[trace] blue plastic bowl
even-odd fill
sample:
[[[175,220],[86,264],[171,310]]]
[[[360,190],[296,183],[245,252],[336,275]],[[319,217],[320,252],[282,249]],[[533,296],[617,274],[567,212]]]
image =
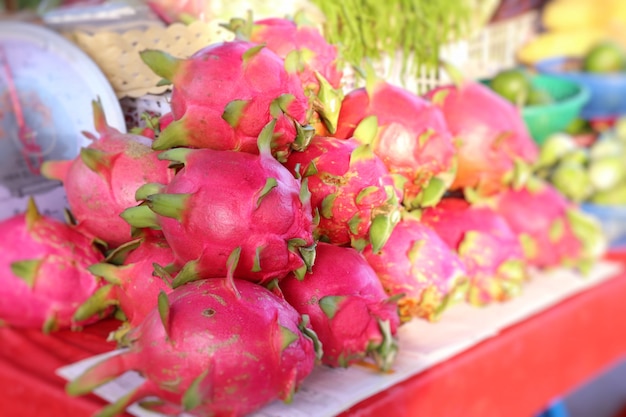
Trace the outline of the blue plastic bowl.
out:
[[[580,116],[584,119],[588,120],[610,118],[617,117],[626,113],[626,73],[603,74],[582,72],[579,67],[580,58],[562,57],[544,59],[536,63],[535,68],[540,73],[555,75],[571,80],[586,87],[590,93],[590,97],[585,106],[581,110]]]
[[[600,222],[601,226],[611,248],[626,248],[626,206],[608,205],[601,205],[589,203],[581,203],[581,209],[586,213],[596,218]]]

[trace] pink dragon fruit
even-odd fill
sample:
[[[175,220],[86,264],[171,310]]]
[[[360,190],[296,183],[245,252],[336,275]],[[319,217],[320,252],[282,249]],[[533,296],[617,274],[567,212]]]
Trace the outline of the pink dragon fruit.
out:
[[[491,204],[507,221],[520,240],[528,263],[539,268],[545,268],[561,266],[578,267],[584,271],[606,251],[606,240],[597,221],[582,212],[579,207],[567,199],[553,186],[534,177],[526,186],[518,189],[510,188],[494,196]]]
[[[301,78],[305,91],[311,91],[317,95],[320,86],[318,76],[321,75],[334,88],[340,88],[342,73],[338,68],[337,46],[328,43],[317,28],[311,25],[297,24],[293,20],[282,18],[268,18],[255,21],[250,34],[250,41],[256,43],[264,43],[271,50],[286,61],[287,66],[292,66]]]
[[[72,160],[56,161],[45,161],[42,167],[42,174],[46,177],[62,181],[70,209],[81,230],[105,242],[111,247],[116,247],[132,239],[130,226],[118,215],[125,209],[136,205],[135,192],[139,187],[147,182],[158,182],[167,183],[174,174],[168,167],[168,162],[159,160],[156,152],[151,149],[151,140],[141,136],[121,133],[108,125],[100,104],[94,101],[93,106],[95,127],[100,136],[88,135],[94,141],[88,146],[81,149],[79,156]]]
[[[370,242],[377,251],[384,245],[395,225],[400,219],[399,191],[395,189],[393,181],[382,161],[373,153],[368,145],[360,145],[355,139],[343,140],[330,137],[315,136],[305,151],[291,154],[285,165],[290,170],[308,181],[312,207],[320,213],[316,234],[322,240],[339,245],[350,245],[361,250]]]
[[[328,43],[316,27],[304,24],[298,24],[292,20],[284,18],[269,18],[255,21],[249,34],[243,34],[252,42],[265,45],[284,60],[287,71],[299,75],[304,91],[309,99],[312,110],[316,111],[324,122],[329,132],[334,133],[343,95],[341,88],[342,73],[339,69],[337,47]],[[242,25],[238,26],[240,33]],[[243,27],[249,27],[244,23]]]
[[[483,84],[473,81],[465,80],[456,85],[448,85],[436,88],[427,93],[426,97],[442,110],[451,133],[459,140],[458,153],[458,165],[455,179],[450,188],[454,190],[468,188],[474,188],[481,195],[490,195],[506,188],[512,180],[516,180],[517,169],[534,162],[538,155],[538,148],[530,135],[518,109],[511,103]]]
[[[73,317],[76,309],[100,287],[100,281],[88,271],[88,266],[102,261],[104,256],[93,244],[93,240],[81,233],[72,226],[52,218],[41,215],[37,210],[34,201],[30,199],[25,213],[18,214],[0,222],[1,240],[6,243],[0,253],[0,321],[14,327],[40,328],[47,333],[51,331],[73,327],[78,327],[98,319],[98,317],[87,317],[81,321],[75,321]]]
[[[314,252],[312,213],[308,189],[271,155],[269,145],[274,124],[270,122],[259,137],[260,155],[241,152],[183,148],[172,149],[162,153],[161,157],[183,166],[168,185],[147,184],[138,191],[137,197],[146,203],[126,210],[122,215],[133,226],[161,229],[174,254],[178,267],[193,262],[186,270],[194,270],[203,277],[225,276],[227,258],[234,249],[241,248],[241,260],[235,273],[236,277],[263,283],[282,277],[296,269],[303,275],[312,263]]]
[[[124,316],[125,320],[122,326],[110,336],[119,341],[128,330],[137,326],[156,305],[158,294],[163,291],[169,294],[177,269],[167,271],[174,262],[173,252],[163,237],[154,233],[144,232],[143,236],[120,247],[109,254],[105,262],[95,263],[88,268],[93,274],[106,280],[108,284],[103,286],[81,306],[77,310],[75,316],[76,320],[92,316],[113,306],[117,306]],[[121,261],[121,265],[116,264]]]
[[[299,312],[310,317],[312,327],[323,346],[322,363],[334,367],[345,367],[371,357],[379,369],[385,371],[390,370],[394,362],[397,350],[396,332],[400,322],[396,302],[387,296],[376,274],[362,255],[352,248],[338,246],[320,242],[317,248],[317,256],[313,270],[300,279],[293,275],[282,280],[279,285],[285,299]]]
[[[420,221],[432,227],[443,240],[457,252],[467,271],[469,282],[467,300],[474,305],[484,305],[494,301],[504,301],[513,297],[520,293],[523,284],[528,278],[528,270],[521,245],[512,229],[503,217],[489,207],[472,205],[464,199],[451,197],[442,199],[435,207],[425,209],[422,213]]]
[[[363,143],[371,144],[375,154],[379,156],[392,174],[398,175],[404,183],[404,203],[409,207],[433,205],[439,200],[454,178],[456,149],[441,110],[428,101],[400,87],[394,86],[381,80],[368,83],[367,87],[354,90],[346,95],[341,105],[337,131],[333,136],[341,138],[353,137]]]
[[[305,321],[288,303],[262,286],[246,281],[223,277],[196,281],[180,286],[168,294],[162,293],[158,296],[158,307],[151,311],[139,326],[127,333],[128,349],[93,366],[67,385],[66,390],[72,395],[86,394],[96,387],[129,370],[135,370],[145,377],[143,384],[126,396],[102,410],[99,415],[114,416],[122,413],[127,406],[136,401],[149,410],[176,416],[184,411],[195,416],[245,416],[277,398],[289,401],[304,379],[313,369],[319,357],[319,343]]]
[[[373,252],[371,246],[366,247],[363,254],[378,276],[389,296],[400,296],[398,304],[401,319],[404,323],[415,317],[435,321],[446,307],[455,302],[464,299],[467,288],[467,271],[456,252],[430,227],[407,214],[394,229],[384,248],[378,252]]]
[[[157,74],[173,84],[171,100],[171,111],[174,119],[160,134],[153,144],[154,149],[161,150],[179,146],[187,146],[220,150],[236,150],[245,152],[258,153],[256,141],[263,127],[273,119],[277,119],[275,135],[272,144],[274,156],[283,161],[292,148],[306,147],[313,130],[307,128],[307,115],[308,103],[297,75],[288,73],[284,67],[284,61],[265,46],[242,41],[210,44],[187,59],[177,59],[162,51],[148,50],[141,52],[141,58]]]

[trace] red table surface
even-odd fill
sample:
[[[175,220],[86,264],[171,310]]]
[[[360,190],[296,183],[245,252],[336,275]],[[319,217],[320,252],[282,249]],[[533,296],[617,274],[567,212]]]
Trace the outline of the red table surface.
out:
[[[377,417],[440,416],[483,417],[487,416],[526,417],[533,416],[555,398],[585,382],[626,357],[626,272],[570,298],[528,319],[509,327],[495,337],[486,340],[466,351],[354,406],[339,416]],[[55,375],[57,368],[114,348],[114,344],[106,341],[106,335],[119,324],[112,320],[106,320],[79,332],[63,331],[48,335],[33,331],[0,328],[0,415],[10,417],[73,417],[90,416],[106,403],[93,395],[70,397],[64,392],[65,380]],[[613,252],[607,258],[626,264],[626,252]]]

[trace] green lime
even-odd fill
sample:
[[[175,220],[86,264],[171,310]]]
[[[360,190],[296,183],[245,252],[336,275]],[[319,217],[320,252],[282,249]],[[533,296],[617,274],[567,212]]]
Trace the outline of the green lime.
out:
[[[592,130],[590,125],[588,121],[579,117],[578,117],[573,120],[566,126],[564,130],[565,132],[573,135],[578,134],[586,133]]]
[[[531,87],[531,82],[526,72],[520,69],[515,68],[503,70],[496,74],[490,83],[491,88],[498,94],[514,104],[521,106],[526,103]]]
[[[603,73],[618,72],[626,70],[626,52],[624,48],[615,42],[607,41],[599,43],[592,47],[590,51],[583,57],[582,64],[582,69],[584,72]]]
[[[546,90],[542,89],[535,88],[531,88],[529,91],[527,100],[525,105],[545,105],[553,103],[554,101],[553,97]]]

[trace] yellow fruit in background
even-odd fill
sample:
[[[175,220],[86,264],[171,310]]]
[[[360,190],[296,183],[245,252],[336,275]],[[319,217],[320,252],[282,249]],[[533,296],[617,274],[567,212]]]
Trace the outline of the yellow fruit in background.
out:
[[[573,30],[586,28],[601,27],[606,24],[608,17],[606,13],[607,5],[602,5],[607,1],[599,0],[590,1],[588,0],[552,0],[545,5],[541,17],[543,25],[547,30]]]
[[[517,56],[521,63],[531,66],[544,59],[562,56],[582,57],[593,45],[606,38],[606,31],[602,29],[582,29],[578,30],[553,32],[545,32],[540,34],[521,47],[518,51]]]
[[[588,53],[586,53],[582,60],[582,70],[586,72],[601,73],[607,73],[620,72],[626,70],[626,50],[620,45],[615,42],[609,41],[603,41],[593,46]]]

